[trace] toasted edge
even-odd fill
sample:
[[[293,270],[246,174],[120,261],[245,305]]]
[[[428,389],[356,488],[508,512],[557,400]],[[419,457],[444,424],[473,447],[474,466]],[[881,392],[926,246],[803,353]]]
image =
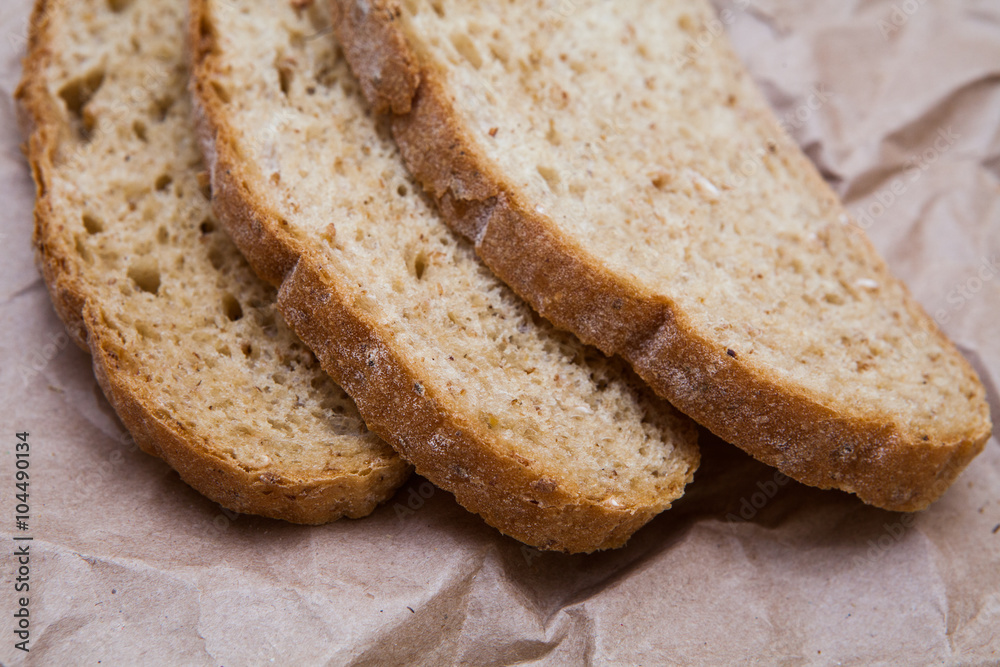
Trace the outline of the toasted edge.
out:
[[[295,238],[281,218],[246,185],[247,175],[234,147],[235,131],[226,122],[224,105],[209,82],[213,74],[214,31],[205,0],[191,0],[189,44],[194,48],[192,85],[197,128],[211,175],[214,205],[218,216],[258,274],[279,287],[278,307],[291,327],[316,354],[322,365],[355,401],[369,428],[400,451],[430,481],[454,494],[459,503],[507,535],[538,548],[575,553],[615,548],[670,504],[654,507],[612,507],[577,496],[558,485],[555,490],[512,458],[494,452],[483,426],[462,420],[447,396],[434,396],[404,357],[384,342],[391,339],[370,316],[352,303],[349,290],[323,269],[323,257]],[[375,350],[379,354],[379,374],[369,374],[368,355]],[[671,491],[676,499],[697,468],[695,461],[684,481]]]
[[[486,264],[546,318],[608,354],[621,354],[656,392],[717,435],[798,481],[822,488],[836,488],[851,492],[869,504],[896,511],[919,511],[938,498],[985,445],[991,431],[988,413],[964,437],[948,442],[919,442],[904,425],[848,417],[827,407],[805,388],[777,381],[729,356],[702,336],[669,298],[635,287],[580,247],[548,218],[535,210],[518,190],[477,148],[453,108],[442,74],[420,60],[401,27],[399,4],[391,0],[335,0],[333,21],[336,34],[368,100],[382,113],[392,112],[392,130],[408,168],[437,202],[447,224],[471,241]],[[837,198],[813,166],[789,138],[787,156],[811,179],[810,187],[819,199]],[[906,291],[906,307],[924,326],[924,331],[948,347],[955,348]],[[786,136],[770,113],[760,115],[774,128],[774,136]],[[956,350],[967,376],[979,383],[975,372]],[[378,72],[371,64],[373,57],[381,66],[403,70]],[[409,105],[399,98],[409,94]]]
[[[408,467],[376,469],[367,478],[344,473],[309,480],[244,470],[233,461],[214,454],[206,437],[190,430],[157,405],[139,369],[124,368],[115,349],[116,336],[101,322],[101,306],[88,296],[74,260],[60,253],[59,230],[64,224],[54,210],[47,184],[64,123],[46,87],[46,69],[56,47],[50,41],[47,29],[53,5],[64,0],[37,0],[30,20],[28,49],[23,77],[14,97],[19,104],[19,119],[28,138],[25,149],[37,191],[33,237],[37,260],[56,310],[74,341],[92,355],[95,376],[106,397],[143,451],[160,458],[177,471],[186,483],[213,501],[235,512],[255,514],[302,524],[322,524],[345,516],[357,519],[368,514],[406,480]]]

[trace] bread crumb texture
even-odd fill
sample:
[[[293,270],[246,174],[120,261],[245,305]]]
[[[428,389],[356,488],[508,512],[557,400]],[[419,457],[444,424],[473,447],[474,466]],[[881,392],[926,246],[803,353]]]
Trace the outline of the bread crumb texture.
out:
[[[126,395],[109,396],[115,405],[142,405],[140,421],[164,422],[182,440],[181,451],[168,451],[164,442],[138,436],[148,429],[122,415],[145,449],[181,464],[182,474],[192,485],[233,509],[311,523],[368,513],[407,477],[409,466],[387,445],[367,429],[351,399],[322,370],[312,354],[288,328],[275,308],[275,290],[257,278],[211,213],[208,182],[192,129],[184,55],[185,3],[161,1],[124,2],[82,1],[41,3],[35,15],[35,44],[20,95],[36,127],[31,154],[41,184],[36,242],[57,307],[68,293],[83,306],[75,313],[61,306],[68,325],[84,317],[89,331],[76,334],[114,362],[110,384]],[[185,462],[193,456],[202,462],[190,469]]]
[[[201,85],[224,116],[251,189],[297,243],[316,251],[345,294],[340,296],[372,322],[395,355],[404,360],[417,379],[412,391],[438,403],[488,443],[490,459],[514,460],[534,481],[524,493],[542,498],[556,489],[584,502],[653,516],[679,495],[698,464],[693,424],[645,388],[623,364],[552,328],[506,287],[477,259],[472,245],[450,232],[406,170],[386,127],[374,120],[336,42],[330,38],[330,6],[319,0],[297,11],[291,3],[265,1],[240,3],[206,2],[213,44]],[[462,476],[471,484],[498,484],[496,494],[511,492],[474,462],[449,480],[435,479],[462,498]],[[421,456],[446,460],[463,455],[435,442],[423,443]],[[386,360],[373,351],[366,370],[376,383]],[[422,459],[413,459],[419,473]]]
[[[814,197],[809,173],[797,168],[798,150],[757,110],[759,94],[736,61],[699,52],[697,45],[714,18],[706,2],[661,3],[652,12],[644,2],[620,2],[609,12],[604,2],[578,2],[564,15],[547,2],[492,3],[407,0],[408,17],[423,46],[445,70],[459,113],[490,160],[564,229],[614,269],[652,290],[667,291],[679,309],[723,350],[737,350],[742,361],[761,366],[838,404],[894,414],[917,430],[963,431],[968,425],[968,403],[981,393],[950,346],[930,335],[911,342],[927,325],[908,306],[904,290],[854,226],[838,220],[841,210],[834,197]],[[504,26],[518,26],[516,41]]]
[[[628,357],[662,395],[737,444],[809,483],[855,491],[870,502],[897,509],[917,509],[936,497],[982,446],[991,431],[983,387],[971,368],[897,280],[811,164],[781,128],[724,38],[708,1],[649,2],[511,2],[346,0],[340,3],[338,29],[372,100],[390,100],[405,157],[434,195],[453,208],[450,222],[479,244],[497,219],[506,225],[491,238],[490,263],[545,313],[585,338]],[[610,311],[587,314],[587,303],[557,309],[547,287],[563,274],[522,279],[517,253],[529,254],[542,229],[558,246],[553,266],[573,266],[580,281],[566,288],[591,293],[609,282],[666,314],[627,340],[615,332],[631,325]],[[395,99],[383,80],[403,80],[393,72],[380,76],[380,64],[402,71],[412,67],[410,101]],[[518,222],[482,215],[493,200],[505,203]],[[835,442],[822,443],[825,426],[814,421],[827,414]],[[462,219],[471,210],[481,218]]]

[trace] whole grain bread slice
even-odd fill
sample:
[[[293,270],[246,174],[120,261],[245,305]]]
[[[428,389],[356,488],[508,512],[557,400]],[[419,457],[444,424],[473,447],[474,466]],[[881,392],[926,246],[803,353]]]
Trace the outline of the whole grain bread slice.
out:
[[[330,31],[328,2],[193,0],[191,15],[196,113],[211,174],[216,211],[259,275],[280,286],[278,304],[286,319],[356,402],[369,427],[397,448],[420,472],[504,533],[541,548],[577,552],[616,547],[681,494],[698,463],[695,426],[627,373],[627,367],[544,323],[478,261],[471,246],[450,232],[409,177],[390,136],[375,123]]]
[[[204,189],[207,183],[191,124],[184,51],[185,7],[169,0],[138,0],[129,4],[98,0],[39,0],[35,6],[23,79],[17,94],[28,130],[28,153],[37,187],[35,241],[38,261],[58,312],[76,343],[92,353],[95,373],[107,397],[142,449],[165,460],[195,489],[232,510],[309,524],[366,515],[404,481],[411,468],[387,445],[367,429],[351,399],[333,383],[276,312],[274,289],[257,278],[213,217]]]
[[[619,353],[662,396],[719,435],[803,483],[853,492],[868,503],[895,510],[920,510],[938,497],[983,447],[991,428],[984,390],[972,369],[895,277],[804,155],[783,131],[731,50],[709,3],[703,0],[480,3],[469,0],[338,0],[334,27],[365,93],[377,111],[390,114],[395,137],[409,168],[438,203],[447,222],[474,243],[481,258],[545,317],[608,353]]]

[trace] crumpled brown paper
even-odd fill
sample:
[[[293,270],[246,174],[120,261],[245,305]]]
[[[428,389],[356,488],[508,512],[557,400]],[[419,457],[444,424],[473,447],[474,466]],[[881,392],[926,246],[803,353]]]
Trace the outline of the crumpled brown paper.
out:
[[[228,513],[191,490],[164,463],[140,453],[116,419],[93,379],[87,356],[69,344],[31,259],[30,236],[33,191],[19,145],[11,94],[19,76],[29,0],[5,0],[0,7],[0,314],[2,436],[0,649],[3,664],[495,664],[543,662],[549,664],[997,664],[1000,660],[1000,448],[994,438],[944,498],[923,514],[903,515],[873,509],[844,494],[803,487],[707,435],[703,439],[704,463],[685,497],[616,552],[574,557],[539,553],[499,534],[418,477],[368,519],[309,528]],[[803,3],[796,0],[720,0],[719,31],[727,30],[788,128],[847,202],[900,276],[976,365],[990,391],[994,417],[1000,416],[1000,8],[988,0],[933,4],[922,0]],[[14,443],[19,430],[31,433],[30,654],[15,649],[15,534]]]

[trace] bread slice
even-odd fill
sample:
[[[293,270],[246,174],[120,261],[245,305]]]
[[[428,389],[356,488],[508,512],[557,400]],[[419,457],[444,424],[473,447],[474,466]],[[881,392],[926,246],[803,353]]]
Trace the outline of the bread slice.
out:
[[[801,482],[851,491],[868,503],[892,510],[920,510],[938,497],[982,448],[991,429],[983,388],[972,369],[896,279],[814,168],[781,128],[730,48],[710,4],[704,0],[593,2],[518,2],[339,0],[335,28],[365,93],[378,111],[390,113],[395,136],[410,170],[437,201],[447,222],[472,241],[487,264],[545,317],[605,351],[622,355],[659,394],[719,435]]]
[[[541,548],[577,552],[616,547],[681,494],[698,463],[695,426],[625,373],[626,367],[543,323],[478,261],[471,246],[448,231],[408,175],[390,136],[372,118],[331,33],[329,3],[197,0],[192,3],[190,41],[195,46],[193,88],[205,152],[210,163],[216,210],[259,275],[281,286],[277,303],[290,324],[355,400],[369,427],[393,445],[429,480],[454,493],[459,502],[508,535]]]
[[[275,307],[274,289],[257,279],[211,213],[198,149],[191,125],[184,61],[185,7],[173,1],[40,0],[34,10],[24,77],[17,94],[30,130],[28,152],[38,192],[35,235],[38,260],[58,312],[76,342],[92,353],[95,373],[107,397],[144,451],[162,457],[195,489],[232,510],[307,524],[366,515],[404,481],[411,468],[387,445],[367,429],[351,399],[324,374],[313,356],[285,325]]]

